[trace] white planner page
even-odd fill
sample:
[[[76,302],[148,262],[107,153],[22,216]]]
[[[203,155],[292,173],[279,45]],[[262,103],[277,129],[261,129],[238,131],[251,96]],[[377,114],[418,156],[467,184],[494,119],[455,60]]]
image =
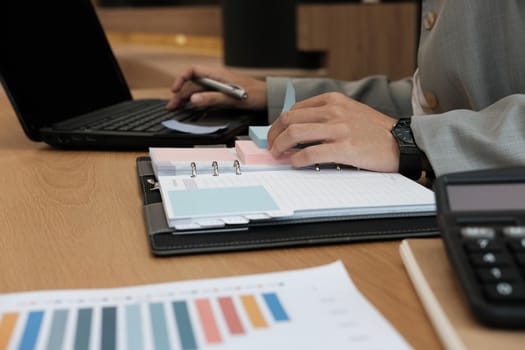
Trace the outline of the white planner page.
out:
[[[302,218],[347,215],[345,216],[375,215],[399,213],[431,212],[435,210],[434,193],[427,188],[399,174],[393,173],[384,173],[347,169],[342,170],[326,169],[318,170],[295,170],[245,172],[241,175],[227,174],[217,176],[177,177],[161,177],[160,185],[167,216],[170,223],[178,219],[201,218],[205,217],[216,218],[238,215],[242,216],[257,213],[267,214],[271,217],[290,215],[295,218]],[[201,192],[206,192],[207,197],[200,202],[196,200]],[[207,211],[198,212],[199,208],[207,203]],[[185,216],[180,214],[180,206],[184,206]],[[258,197],[262,190],[267,196]],[[190,212],[186,209],[194,209],[194,215]],[[191,189],[191,193],[182,193]],[[184,204],[191,203],[191,208]],[[258,207],[258,203],[265,204]]]

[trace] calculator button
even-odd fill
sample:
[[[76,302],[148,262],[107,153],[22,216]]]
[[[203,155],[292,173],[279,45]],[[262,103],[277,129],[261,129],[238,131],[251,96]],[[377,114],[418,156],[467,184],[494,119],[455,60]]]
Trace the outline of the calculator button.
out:
[[[494,228],[490,227],[470,226],[465,227],[461,228],[461,235],[465,238],[486,238],[490,239],[495,237],[496,232]]]
[[[506,226],[508,227],[504,227],[502,231],[505,236],[510,237],[525,238],[525,226]]]
[[[510,259],[508,255],[502,253],[490,252],[485,253],[479,253],[471,254],[470,257],[471,260],[474,265],[479,266],[510,265]]]
[[[478,276],[481,281],[486,282],[511,281],[517,281],[520,277],[519,272],[515,269],[511,268],[495,267],[490,268],[480,268],[476,270]]]
[[[470,252],[483,251],[499,251],[504,249],[504,243],[500,240],[491,239],[483,238],[478,239],[469,239],[465,240],[465,246],[466,250]]]
[[[485,285],[485,291],[488,297],[493,300],[497,300],[501,301],[506,300],[525,300],[525,289],[523,284],[508,282],[500,282],[495,284],[489,284]]]

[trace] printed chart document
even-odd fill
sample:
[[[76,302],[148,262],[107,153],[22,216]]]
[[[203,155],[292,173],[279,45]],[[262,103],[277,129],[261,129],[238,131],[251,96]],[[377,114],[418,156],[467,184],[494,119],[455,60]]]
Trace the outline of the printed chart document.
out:
[[[46,291],[8,294],[0,295],[0,348],[15,349],[271,349],[410,349],[409,345],[355,287],[342,264],[338,261],[328,265],[301,270],[234,277],[106,289]]]

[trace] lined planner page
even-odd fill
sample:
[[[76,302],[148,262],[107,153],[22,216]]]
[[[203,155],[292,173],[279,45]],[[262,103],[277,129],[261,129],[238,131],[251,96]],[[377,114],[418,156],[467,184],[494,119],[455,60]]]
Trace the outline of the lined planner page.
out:
[[[195,178],[195,184],[199,188],[243,186],[264,185],[281,209],[299,211],[344,208],[376,208],[398,206],[405,208],[409,206],[431,205],[435,202],[433,192],[414,182],[398,174],[389,174],[355,170],[347,170],[339,171],[332,169],[318,171],[309,170],[271,171],[245,173],[241,176],[221,176],[215,177],[205,176]]]
[[[259,212],[247,208],[254,208],[253,202],[257,202],[259,198],[250,198],[249,193],[258,193],[261,199],[264,198],[268,208],[276,212],[287,213],[295,218],[343,215],[374,215],[398,213],[431,212],[435,209],[433,192],[417,183],[398,174],[372,172],[357,170],[344,170],[326,169],[319,171],[309,170],[293,170],[246,172],[241,175],[223,174],[218,176],[176,177],[162,177],[160,181],[168,219],[170,222],[181,217],[174,208],[182,205],[183,200],[188,200],[187,191],[192,190],[191,199],[197,198],[200,190],[209,197],[201,204],[195,202],[184,208],[185,219],[192,217],[191,210],[195,211],[194,217],[202,216],[215,217],[251,214]],[[204,212],[198,209],[205,205],[207,209],[206,215],[200,215]],[[233,205],[238,211],[223,211]],[[218,189],[231,189],[232,197],[226,192]],[[217,208],[214,216],[212,203]],[[276,215],[268,213],[272,216],[284,216],[284,214]],[[212,197],[215,191],[218,197]],[[252,191],[255,187],[259,191]],[[264,209],[260,213],[267,213]]]

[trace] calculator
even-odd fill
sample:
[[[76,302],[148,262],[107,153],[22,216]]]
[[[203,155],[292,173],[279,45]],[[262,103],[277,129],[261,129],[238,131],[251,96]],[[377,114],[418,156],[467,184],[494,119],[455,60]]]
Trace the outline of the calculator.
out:
[[[444,175],[437,178],[434,185],[436,197],[438,222],[449,260],[462,287],[472,313],[485,325],[503,328],[525,328],[525,167],[464,172]]]

